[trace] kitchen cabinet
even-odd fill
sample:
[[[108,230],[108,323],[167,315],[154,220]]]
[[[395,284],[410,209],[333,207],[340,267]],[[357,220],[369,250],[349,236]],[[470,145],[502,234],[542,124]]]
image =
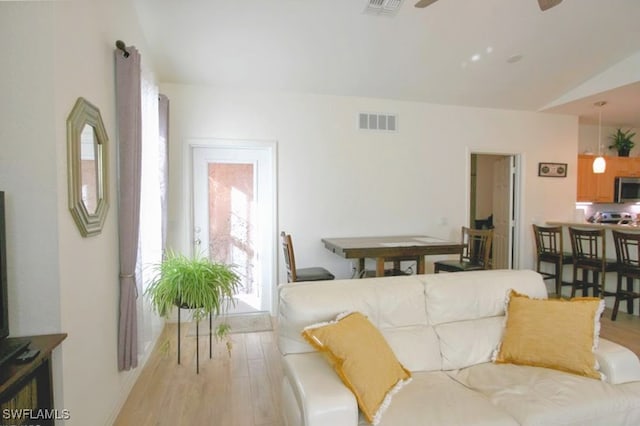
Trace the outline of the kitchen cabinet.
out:
[[[612,170],[615,170],[615,176],[630,177],[640,177],[640,157],[610,157],[611,162],[612,166]],[[609,164],[609,159],[607,159],[607,168]]]
[[[614,203],[614,183],[615,177],[621,176],[634,177],[640,177],[640,157],[605,157],[606,163],[606,169],[604,174],[594,174],[592,170],[592,165],[595,155],[578,155],[577,182],[577,202],[585,202]]]
[[[611,167],[610,160],[611,157],[605,157],[607,165],[604,174],[594,174],[592,170],[592,164],[595,156],[591,155],[578,155],[577,202],[584,202],[613,203],[614,194],[614,179],[616,175],[613,167]]]

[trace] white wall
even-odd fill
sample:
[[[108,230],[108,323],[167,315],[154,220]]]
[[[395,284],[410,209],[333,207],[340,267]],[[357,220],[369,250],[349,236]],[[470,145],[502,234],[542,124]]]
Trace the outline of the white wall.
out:
[[[580,124],[579,129],[578,154],[589,152],[594,154],[598,154],[598,141],[600,136],[601,151],[603,155],[610,156],[617,156],[617,151],[614,149],[609,150],[608,147],[612,143],[608,137],[617,131],[617,127],[602,126],[600,131],[598,125]],[[636,144],[629,154],[633,157],[640,155],[640,137],[637,133],[633,139]],[[624,131],[630,130],[626,126],[621,129]],[[637,129],[631,128],[632,132],[638,133]]]
[[[143,44],[131,0],[100,2],[88,0],[62,2],[0,2],[0,51],[4,59],[0,72],[0,90],[3,100],[0,104],[0,189],[7,192],[8,228],[10,324],[12,336],[64,332],[69,336],[54,353],[54,372],[56,407],[70,410],[69,425],[110,424],[139,370],[122,373],[117,372],[118,266],[115,100],[113,51],[115,40],[121,38],[131,44]],[[80,95],[99,107],[110,140],[108,182],[110,205],[103,232],[96,237],[82,238],[68,210],[66,144],[66,118],[76,100]]]
[[[186,141],[192,138],[216,138],[274,140],[278,142],[278,199],[279,229],[289,231],[294,237],[298,266],[321,264],[340,277],[350,277],[350,263],[324,249],[319,239],[326,237],[420,233],[457,240],[460,226],[467,223],[468,208],[470,152],[505,154],[520,153],[523,160],[523,190],[522,267],[531,267],[533,260],[530,225],[534,221],[573,217],[576,187],[577,118],[547,114],[458,107],[375,99],[294,94],[253,93],[202,87],[165,84],[160,89],[171,98],[170,244],[177,250],[189,250],[190,231],[189,162]],[[399,114],[399,131],[395,133],[379,133],[356,130],[358,111],[386,112]],[[565,162],[569,164],[569,176],[565,179],[537,178],[537,164],[541,161]],[[280,279],[284,280],[281,254],[279,254]]]

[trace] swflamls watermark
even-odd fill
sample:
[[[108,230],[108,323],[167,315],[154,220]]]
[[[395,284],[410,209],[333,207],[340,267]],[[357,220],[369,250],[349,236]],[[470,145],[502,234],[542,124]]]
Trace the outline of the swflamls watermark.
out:
[[[23,409],[2,409],[1,417],[3,422],[0,423],[0,426],[10,426],[12,422],[17,420],[21,421],[20,424],[25,424],[25,420],[32,423],[34,426],[43,420],[68,420],[71,418],[69,409],[30,409],[27,408]],[[9,424],[5,422],[9,420]]]

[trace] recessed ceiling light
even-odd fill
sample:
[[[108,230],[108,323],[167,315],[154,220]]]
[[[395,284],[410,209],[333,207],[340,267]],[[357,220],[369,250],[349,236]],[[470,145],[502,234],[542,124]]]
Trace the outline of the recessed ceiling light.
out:
[[[507,59],[507,63],[516,63],[523,59],[523,55],[519,54],[516,54],[511,56]]]
[[[470,60],[474,62],[479,61],[481,59],[481,55],[479,54],[475,54],[471,56]]]

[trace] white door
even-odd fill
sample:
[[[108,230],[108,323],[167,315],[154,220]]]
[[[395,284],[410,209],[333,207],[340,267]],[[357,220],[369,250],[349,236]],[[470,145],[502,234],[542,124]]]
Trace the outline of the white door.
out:
[[[505,156],[495,161],[493,168],[493,219],[494,231],[492,247],[492,269],[508,269],[512,267],[512,245],[513,227],[514,223],[513,218],[513,206],[514,160],[513,156]]]
[[[235,270],[241,277],[242,290],[237,296],[237,305],[240,311],[260,310],[274,312],[273,299],[275,244],[275,188],[274,147],[268,144],[252,143],[240,144],[214,140],[211,145],[192,145],[193,177],[193,233],[194,251],[217,261],[235,265]]]

